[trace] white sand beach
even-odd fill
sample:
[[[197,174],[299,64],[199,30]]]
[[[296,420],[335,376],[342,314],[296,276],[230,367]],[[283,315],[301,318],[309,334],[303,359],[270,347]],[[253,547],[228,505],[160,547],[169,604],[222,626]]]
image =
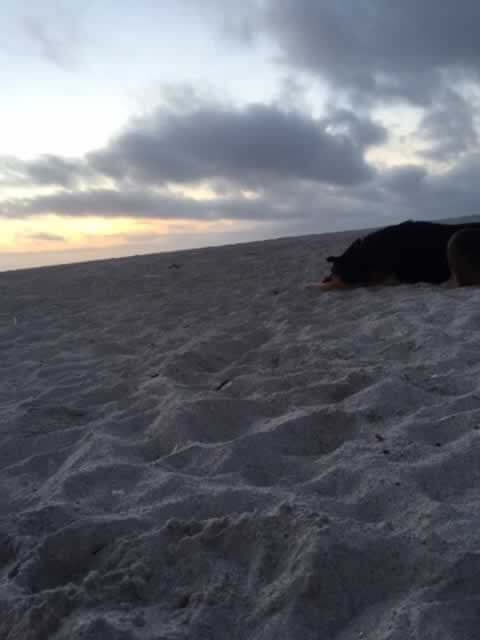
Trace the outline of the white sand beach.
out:
[[[7,640],[359,640],[472,640],[480,634],[480,288],[453,289],[428,285],[381,287],[324,292],[302,286],[327,274],[326,255],[343,250],[359,232],[312,236],[0,274],[1,405],[0,488],[0,638]]]

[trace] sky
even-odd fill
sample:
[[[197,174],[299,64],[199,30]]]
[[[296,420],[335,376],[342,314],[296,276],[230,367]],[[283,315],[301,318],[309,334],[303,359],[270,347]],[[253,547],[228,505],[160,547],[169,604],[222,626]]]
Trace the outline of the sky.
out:
[[[385,225],[408,219],[438,219],[480,214],[480,155],[478,147],[480,88],[480,4],[475,0],[334,0],[135,0],[35,0],[4,0],[0,20],[0,220],[0,270]]]

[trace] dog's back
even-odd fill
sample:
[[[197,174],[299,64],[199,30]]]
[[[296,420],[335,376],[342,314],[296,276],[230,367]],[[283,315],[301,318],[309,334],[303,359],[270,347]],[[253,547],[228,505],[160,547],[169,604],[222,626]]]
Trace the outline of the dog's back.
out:
[[[451,276],[447,258],[447,247],[449,239],[457,230],[457,226],[437,223],[418,221],[408,221],[379,231],[374,244],[383,244],[382,253],[387,254],[393,275],[401,282],[407,283],[426,282],[437,284],[446,281]]]
[[[439,284],[448,280],[450,276],[450,268],[447,256],[447,247],[450,239],[457,231],[467,228],[480,229],[480,224],[448,224],[420,221],[407,221],[400,224],[389,226],[374,232],[355,242],[338,259],[332,256],[327,259],[333,263],[332,273],[336,278],[352,284],[369,284],[393,277],[400,282],[407,283],[425,282]]]

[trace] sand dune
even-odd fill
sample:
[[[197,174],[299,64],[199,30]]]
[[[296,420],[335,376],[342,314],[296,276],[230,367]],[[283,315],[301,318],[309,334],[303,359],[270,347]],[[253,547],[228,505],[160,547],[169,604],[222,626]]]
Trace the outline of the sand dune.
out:
[[[305,290],[302,283],[324,276],[326,255],[343,247],[358,231],[0,274],[1,413],[0,436],[0,637],[10,640],[154,640],[203,639],[470,640],[478,636],[480,612],[480,289],[455,289],[422,285],[334,291]]]

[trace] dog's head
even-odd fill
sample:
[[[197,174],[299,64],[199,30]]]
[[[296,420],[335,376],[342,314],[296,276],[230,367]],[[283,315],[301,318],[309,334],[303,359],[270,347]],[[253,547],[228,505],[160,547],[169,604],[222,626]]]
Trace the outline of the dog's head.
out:
[[[323,281],[324,284],[331,286],[349,286],[368,284],[372,279],[372,267],[365,244],[363,239],[358,239],[340,256],[329,256],[325,259],[331,264],[331,273]]]

